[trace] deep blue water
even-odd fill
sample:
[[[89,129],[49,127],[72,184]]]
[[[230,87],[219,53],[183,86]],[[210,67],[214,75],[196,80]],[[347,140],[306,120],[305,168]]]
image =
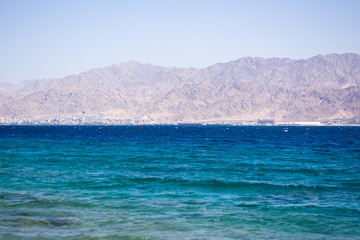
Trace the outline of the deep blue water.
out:
[[[232,126],[143,126],[139,132],[139,126],[0,126],[0,239],[247,239],[360,239],[360,127],[252,127]]]

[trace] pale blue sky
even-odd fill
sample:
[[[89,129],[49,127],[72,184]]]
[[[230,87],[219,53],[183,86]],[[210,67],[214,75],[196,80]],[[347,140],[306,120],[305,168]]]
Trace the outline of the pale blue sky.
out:
[[[353,52],[360,53],[360,1],[356,0],[233,0],[174,0],[152,1],[130,0],[126,1],[96,0],[0,0],[0,82],[17,82],[28,79],[56,78],[85,71],[92,68],[110,65],[132,60],[164,66],[189,67],[204,67],[220,62],[226,62],[248,56],[269,58],[274,57],[286,57],[294,59],[304,59],[320,54]]]

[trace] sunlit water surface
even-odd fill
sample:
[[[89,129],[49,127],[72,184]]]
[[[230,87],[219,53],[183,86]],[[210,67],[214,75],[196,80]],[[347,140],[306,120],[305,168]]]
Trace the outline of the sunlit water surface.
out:
[[[360,127],[280,127],[192,126],[142,126],[140,133],[137,126],[0,126],[0,239],[222,239],[360,239]]]

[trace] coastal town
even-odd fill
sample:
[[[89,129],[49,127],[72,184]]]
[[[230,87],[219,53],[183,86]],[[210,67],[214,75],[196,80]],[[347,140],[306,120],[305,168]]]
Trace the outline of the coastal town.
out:
[[[44,117],[6,117],[8,118],[0,117],[0,125],[223,125],[246,126],[281,126],[285,125],[294,126],[359,126],[353,119],[342,119],[311,121],[278,121],[274,119],[239,120],[225,120],[181,121],[158,121],[150,117],[144,117],[140,119],[124,119],[106,118],[100,115],[84,116],[66,116]]]

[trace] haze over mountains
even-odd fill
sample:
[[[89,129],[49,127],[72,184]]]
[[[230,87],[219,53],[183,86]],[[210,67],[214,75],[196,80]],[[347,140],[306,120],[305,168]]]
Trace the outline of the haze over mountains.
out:
[[[203,69],[167,68],[132,61],[107,67],[93,69],[78,75],[72,75],[59,79],[30,81],[15,85],[0,83],[0,117],[8,119],[15,117],[29,117],[34,118],[64,116],[89,116],[99,114],[105,118],[122,119],[151,119],[164,122],[194,122],[224,120],[240,120],[275,119],[279,121],[307,121],[316,120],[351,119],[359,122],[360,112],[360,54],[341,54],[319,55],[306,60],[293,60],[285,58],[274,58],[268,59],[247,57],[234,61],[216,64]]]

